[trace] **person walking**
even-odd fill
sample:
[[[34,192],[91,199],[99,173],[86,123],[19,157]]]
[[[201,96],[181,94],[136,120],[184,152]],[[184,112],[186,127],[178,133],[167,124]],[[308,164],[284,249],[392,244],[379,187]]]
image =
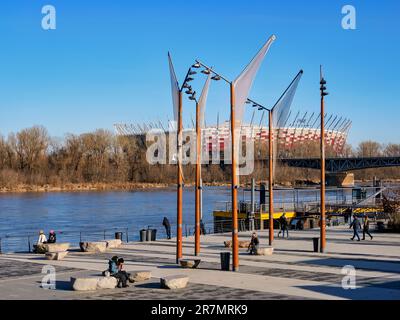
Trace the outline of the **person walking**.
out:
[[[367,215],[366,215],[364,219],[363,228],[363,236],[362,240],[365,240],[365,235],[367,234],[369,235],[371,240],[373,240],[373,236],[370,234],[369,229],[369,219]]]
[[[205,225],[202,219],[200,219],[200,229],[201,235],[206,235],[206,232]]]
[[[279,237],[282,231],[282,236],[284,239],[285,232],[285,230],[287,234],[287,238],[289,237],[288,230],[288,223],[286,218],[286,214],[284,212],[281,217],[279,219],[281,230],[279,231],[278,236]]]
[[[163,220],[162,224],[165,228],[168,240],[169,239],[171,239],[171,228],[170,223],[167,217],[164,217]]]
[[[356,237],[359,239],[356,241],[360,241],[360,238],[358,232],[361,228],[361,224],[359,220],[356,216],[357,215],[353,215],[353,220],[350,225],[350,228],[353,228],[353,237],[349,239],[354,240],[355,236]]]

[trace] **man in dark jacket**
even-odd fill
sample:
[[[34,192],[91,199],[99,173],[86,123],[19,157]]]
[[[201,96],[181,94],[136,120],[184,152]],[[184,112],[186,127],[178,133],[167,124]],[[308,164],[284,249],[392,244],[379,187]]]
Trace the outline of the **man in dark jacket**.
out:
[[[165,228],[168,240],[169,239],[171,239],[171,228],[170,223],[167,217],[164,217],[163,221],[162,223]]]
[[[288,228],[288,223],[286,218],[286,214],[284,212],[281,217],[279,219],[281,229],[278,234],[278,238],[282,232],[282,236],[284,239],[285,234],[285,230],[287,234],[287,238],[289,237]]]
[[[351,224],[350,223],[350,228],[353,228],[353,238],[352,236],[351,240],[354,240],[355,236],[356,237],[359,239],[356,241],[360,241],[360,238],[358,232],[361,228],[361,224],[359,220],[356,216],[357,215],[353,215],[353,220]]]

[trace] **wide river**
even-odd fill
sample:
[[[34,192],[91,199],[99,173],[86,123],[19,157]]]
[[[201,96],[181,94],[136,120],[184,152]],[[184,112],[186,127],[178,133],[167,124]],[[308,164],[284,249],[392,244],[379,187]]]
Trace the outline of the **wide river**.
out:
[[[28,250],[28,240],[27,235],[31,235],[31,245],[36,240],[38,231],[43,229],[47,236],[49,229],[54,229],[58,235],[58,241],[67,241],[77,244],[82,234],[82,240],[103,238],[105,229],[107,238],[114,237],[114,231],[124,231],[128,228],[129,241],[138,239],[140,229],[149,227],[158,228],[158,237],[164,237],[162,222],[164,216],[168,217],[172,225],[176,223],[176,188],[164,188],[134,191],[76,192],[32,193],[8,194],[0,194],[0,235],[3,252]],[[203,192],[203,221],[212,222],[212,212],[216,202],[229,200],[229,188],[219,187],[204,187]],[[193,188],[187,187],[184,192],[183,211],[184,224],[188,224],[188,228],[192,227],[194,222],[194,195]],[[211,224],[207,222],[207,228],[212,228]]]

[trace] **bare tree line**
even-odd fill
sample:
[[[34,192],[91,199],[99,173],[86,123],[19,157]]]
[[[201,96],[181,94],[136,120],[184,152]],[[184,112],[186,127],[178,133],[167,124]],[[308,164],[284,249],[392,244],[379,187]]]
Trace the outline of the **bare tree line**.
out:
[[[72,134],[66,134],[62,141],[52,138],[44,127],[35,126],[11,134],[7,137],[0,136],[0,188],[7,188],[11,189],[21,184],[62,186],[66,184],[93,183],[103,183],[107,184],[120,183],[174,183],[176,178],[176,165],[149,165],[146,160],[146,143],[144,137],[120,136],[106,130],[100,129],[93,132],[78,135]],[[363,141],[356,148],[346,145],[342,156],[361,156],[365,157],[380,156],[400,156],[400,144],[382,144],[372,141]],[[278,167],[276,178],[277,183],[292,183],[296,180],[312,180],[318,179],[318,172],[313,170],[292,168]],[[230,168],[217,165],[204,165],[202,172],[204,183],[218,183],[229,182]],[[319,142],[306,142],[298,145],[288,151],[284,150],[284,157],[317,157],[319,153]],[[400,168],[383,168],[381,169],[369,169],[356,172],[356,178],[363,179],[371,179],[374,175],[384,179],[391,179],[400,178]],[[257,164],[252,175],[243,177],[242,182],[248,182],[253,176],[258,180],[266,179],[266,169],[265,164]],[[185,181],[192,184],[194,177],[194,166],[184,166]],[[256,157],[265,159],[267,155],[265,143],[256,145]],[[326,156],[337,156],[336,152],[328,146]]]

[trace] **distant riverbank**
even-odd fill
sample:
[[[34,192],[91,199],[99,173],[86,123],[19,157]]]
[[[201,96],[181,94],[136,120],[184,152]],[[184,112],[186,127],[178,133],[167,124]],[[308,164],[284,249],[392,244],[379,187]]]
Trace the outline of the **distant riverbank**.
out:
[[[59,186],[47,185],[33,185],[21,184],[14,187],[0,187],[0,193],[15,193],[38,192],[58,192],[101,191],[128,191],[132,190],[155,189],[174,187],[176,186],[176,184],[170,183],[69,183],[64,185]],[[207,183],[206,186],[226,186],[229,184],[223,183]],[[193,183],[188,183],[184,186],[189,187],[193,186]]]
[[[151,189],[172,188],[176,187],[176,183],[68,183],[63,185],[36,185],[20,184],[14,187],[5,187],[0,186],[0,193],[18,193],[39,192],[37,193],[46,192],[58,192],[101,191],[121,191],[142,190]],[[210,183],[204,183],[204,186],[229,187],[231,183],[221,182],[214,182]],[[300,186],[317,186],[320,181],[313,181],[305,180],[304,183],[297,185]],[[372,180],[356,180],[354,185],[367,185],[371,184]],[[292,187],[293,183],[287,182],[285,183],[276,184],[275,187]],[[394,179],[390,180],[385,180],[384,183],[395,184],[400,183],[400,179]],[[194,182],[184,184],[187,187],[194,187]],[[242,184],[241,187],[246,186]]]

